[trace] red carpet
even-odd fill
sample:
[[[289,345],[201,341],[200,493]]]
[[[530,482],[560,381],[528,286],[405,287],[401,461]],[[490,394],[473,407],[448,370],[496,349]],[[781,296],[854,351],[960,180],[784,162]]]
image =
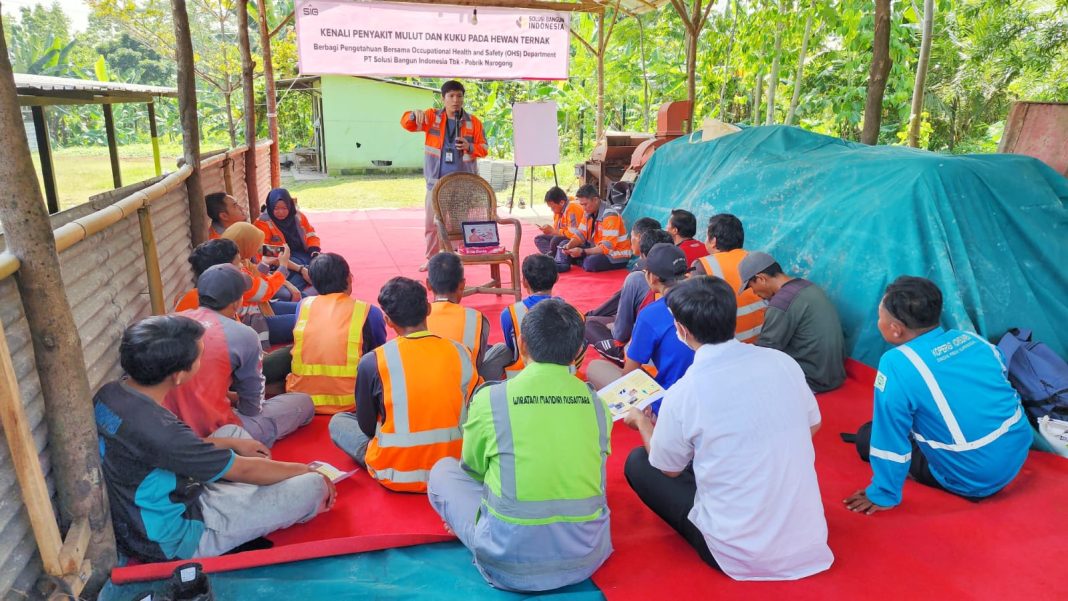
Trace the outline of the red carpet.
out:
[[[739,583],[705,566],[680,538],[639,502],[622,477],[622,466],[628,452],[640,443],[636,433],[619,424],[613,432],[613,453],[609,465],[609,502],[612,512],[614,554],[593,579],[609,599],[761,599],[765,598],[820,599],[858,596],[868,599],[932,598],[1053,599],[1061,585],[1056,555],[1062,544],[1068,494],[1068,461],[1050,455],[1033,453],[1020,476],[998,496],[977,504],[907,481],[902,506],[870,517],[845,511],[840,500],[869,483],[870,470],[838,436],[870,419],[872,369],[851,363],[849,380],[841,390],[819,396],[824,425],[815,438],[818,473],[835,561],[828,572],[793,583]],[[274,548],[201,561],[210,572],[450,539],[424,496],[387,492],[362,471],[338,486],[338,503],[331,512],[273,535]],[[316,213],[309,215],[328,249],[345,255],[354,271],[354,296],[374,303],[381,283],[397,274],[424,280],[416,268],[422,261],[422,211],[390,211]],[[298,461],[325,460],[347,470],[354,465],[328,441],[326,418],[320,417],[312,424],[276,445],[275,458]],[[555,292],[585,312],[616,290],[624,273],[587,274],[574,269],[563,276]],[[497,318],[512,298],[476,294],[463,302],[485,312],[492,322],[491,342],[502,340]],[[112,577],[118,582],[166,577],[174,564],[154,564],[115,569]],[[488,267],[469,268],[469,283],[488,279]],[[523,253],[532,252],[533,226],[524,228]]]

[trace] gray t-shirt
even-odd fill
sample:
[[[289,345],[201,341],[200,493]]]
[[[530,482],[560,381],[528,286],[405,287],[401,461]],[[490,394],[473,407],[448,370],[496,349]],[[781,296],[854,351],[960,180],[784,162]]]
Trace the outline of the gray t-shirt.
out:
[[[614,319],[612,328],[613,338],[625,344],[630,340],[635,320],[642,302],[650,290],[643,271],[636,271],[628,274],[622,286],[616,315]]]
[[[811,389],[816,392],[825,392],[839,387],[845,381],[844,356],[844,341],[841,323],[836,309],[822,289],[806,280],[797,278],[788,282],[770,299],[761,333],[756,345],[783,351],[800,365]]]

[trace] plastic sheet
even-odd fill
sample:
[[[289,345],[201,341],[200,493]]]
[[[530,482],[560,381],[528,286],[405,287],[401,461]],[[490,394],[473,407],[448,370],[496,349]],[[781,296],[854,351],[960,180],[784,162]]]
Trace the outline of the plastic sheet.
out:
[[[660,147],[644,169],[624,216],[628,224],[645,215],[666,221],[671,209],[684,208],[698,215],[698,237],[703,240],[708,217],[726,211],[739,216],[746,229],[745,249],[771,252],[787,273],[808,278],[823,287],[839,308],[851,357],[873,366],[888,347],[876,329],[877,307],[886,285],[899,275],[916,275],[933,279],[944,293],[943,324],[997,339],[1010,327],[1027,327],[1063,356],[1068,348],[1068,180],[1034,158],[1009,154],[948,156],[902,147],[860,145],[786,126],[754,127],[705,143],[698,132]]]

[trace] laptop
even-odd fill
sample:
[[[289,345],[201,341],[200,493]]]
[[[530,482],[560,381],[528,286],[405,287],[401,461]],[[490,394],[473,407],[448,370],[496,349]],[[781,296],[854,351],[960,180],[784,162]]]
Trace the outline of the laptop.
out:
[[[459,250],[460,254],[472,255],[504,253],[504,249],[500,242],[497,221],[465,221],[460,223],[463,237],[463,246]]]

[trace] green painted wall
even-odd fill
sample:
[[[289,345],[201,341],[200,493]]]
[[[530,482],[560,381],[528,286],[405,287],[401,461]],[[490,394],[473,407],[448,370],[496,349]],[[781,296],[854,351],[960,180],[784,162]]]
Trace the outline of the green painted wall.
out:
[[[400,117],[405,110],[435,107],[435,93],[429,90],[348,76],[322,76],[321,83],[323,105],[326,159],[329,173],[334,176],[344,172],[385,171],[403,169],[422,171],[424,138],[422,134],[407,132],[400,125]],[[372,160],[388,160],[393,162],[391,167],[379,168],[372,165]]]

